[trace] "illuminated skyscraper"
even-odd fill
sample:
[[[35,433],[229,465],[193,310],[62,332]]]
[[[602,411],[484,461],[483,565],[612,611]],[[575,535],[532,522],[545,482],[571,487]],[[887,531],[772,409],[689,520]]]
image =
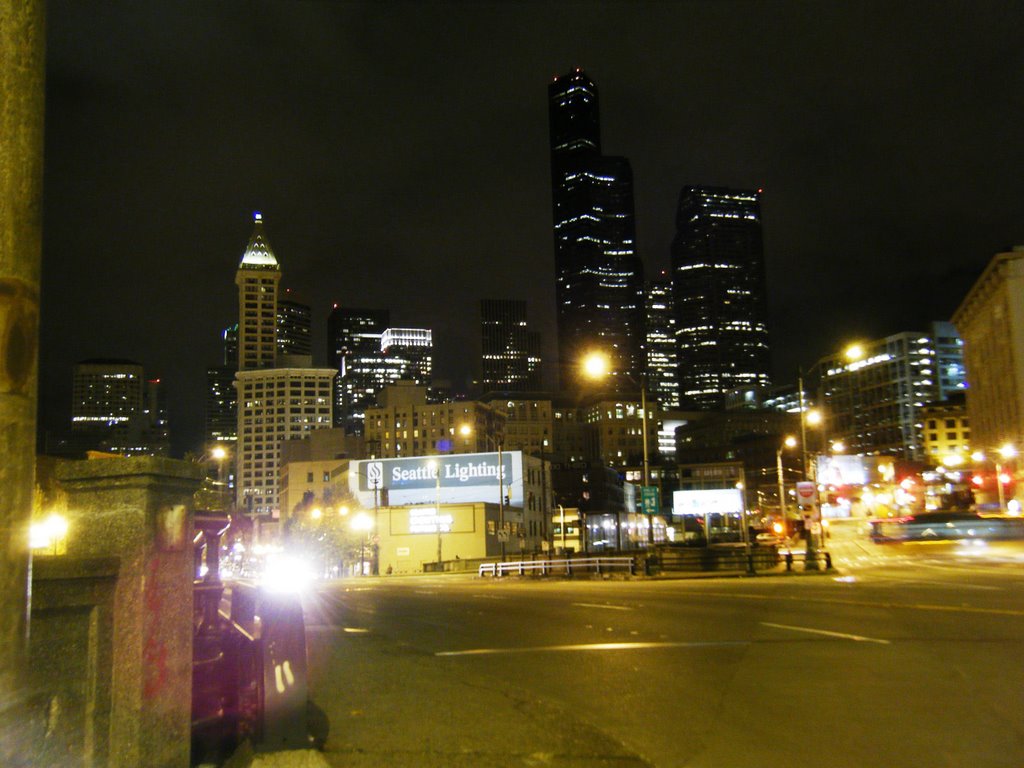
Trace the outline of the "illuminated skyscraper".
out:
[[[73,375],[72,431],[95,431],[101,433],[119,429],[124,430],[143,413],[144,386],[143,369],[139,363],[127,360],[101,359],[89,359],[75,364]]]
[[[261,215],[256,213],[254,231],[237,271],[236,283],[239,287],[238,368],[234,383],[237,397],[236,453],[236,504],[251,514],[266,516],[278,512],[279,468],[282,441],[307,437],[310,431],[332,427],[332,390],[335,370],[311,368],[309,359],[291,344],[308,337],[308,308],[294,302],[278,303],[277,293],[281,272],[277,259],[263,236]],[[284,327],[284,349],[278,349],[278,324]],[[286,365],[277,368],[279,359]]]
[[[402,380],[412,382],[417,385],[430,387],[432,380],[432,354],[433,350],[431,330],[418,328],[388,328],[381,335],[381,348],[385,385]]]
[[[646,295],[646,368],[648,393],[665,409],[679,407],[678,363],[675,333],[675,321],[671,277],[663,270],[660,275],[649,282]]]
[[[277,340],[278,356],[308,356],[312,355],[311,342],[311,310],[310,306],[297,301],[286,291],[286,295],[278,300],[276,313],[277,323]]]
[[[238,358],[238,324],[234,323],[222,332],[223,350],[223,360],[221,365],[208,367],[206,375],[206,399],[204,412],[205,444],[209,446],[219,442],[235,442],[237,435],[237,396],[234,384]]]
[[[541,389],[540,366],[540,335],[527,329],[527,306],[525,301],[484,299],[480,303],[481,337],[481,374],[480,385],[483,390],[522,391]]]
[[[377,395],[383,385],[384,380],[381,370],[381,336],[390,324],[389,310],[346,308],[335,305],[328,319],[328,365],[337,371],[334,399],[334,426],[345,428],[348,434],[363,434],[364,415],[367,408],[375,406]]]
[[[759,191],[690,186],[682,188],[677,214],[677,232],[671,248],[681,406],[685,408],[712,410],[723,407],[727,391],[754,386],[769,386],[770,359]]]
[[[239,289],[238,370],[274,367],[277,355],[276,334],[278,305],[277,292],[281,274],[279,265],[273,252],[264,237],[262,216],[258,212],[254,216],[254,230],[237,270],[235,282]]]
[[[556,79],[548,87],[558,334],[563,386],[573,385],[573,365],[587,350],[601,349],[610,355],[613,371],[640,375],[643,363],[643,269],[635,250],[635,227],[632,170],[627,158],[601,155],[597,86],[579,69]]]

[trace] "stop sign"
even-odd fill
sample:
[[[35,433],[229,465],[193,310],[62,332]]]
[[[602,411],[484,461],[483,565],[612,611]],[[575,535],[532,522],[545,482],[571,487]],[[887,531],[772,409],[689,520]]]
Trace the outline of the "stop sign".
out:
[[[797,501],[800,506],[811,506],[815,504],[817,500],[817,491],[815,482],[798,482],[796,485]]]

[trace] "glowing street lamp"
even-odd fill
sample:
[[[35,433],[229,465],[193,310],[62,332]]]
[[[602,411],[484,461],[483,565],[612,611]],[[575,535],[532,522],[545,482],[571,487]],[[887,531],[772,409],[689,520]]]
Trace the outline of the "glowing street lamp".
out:
[[[782,453],[785,448],[792,448],[796,446],[797,442],[794,436],[787,436],[784,440],[783,444],[777,450],[777,476],[780,510],[780,523],[781,527],[779,533],[784,541],[788,539],[786,516],[786,508],[785,487],[782,460]]]

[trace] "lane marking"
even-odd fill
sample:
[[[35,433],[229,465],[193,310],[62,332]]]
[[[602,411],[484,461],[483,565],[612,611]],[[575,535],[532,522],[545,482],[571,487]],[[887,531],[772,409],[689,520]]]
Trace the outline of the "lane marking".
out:
[[[305,624],[305,631],[320,633],[334,633],[357,634],[370,634],[370,629],[344,627],[336,625],[326,624]]]
[[[531,653],[609,651],[655,649],[664,648],[694,648],[739,647],[751,645],[751,641],[725,641],[681,642],[627,642],[544,646],[513,648],[483,648],[458,651],[447,651],[435,652],[434,656],[443,657],[523,654]]]
[[[890,582],[902,584],[913,584],[953,590],[960,589],[969,589],[991,591],[1006,591],[1001,587],[985,585],[979,585],[960,583],[953,583],[921,579],[907,579],[896,576],[889,576],[874,579],[874,581]]]
[[[625,606],[621,606],[606,604],[602,604],[578,602],[570,603],[573,606],[613,610],[626,611],[631,611],[635,609]]]
[[[906,609],[941,612],[956,612],[997,615],[1017,617],[1024,617],[1024,610],[978,608],[967,606],[958,606],[927,604],[905,604],[889,602],[879,602],[831,598],[820,598],[807,596],[777,595],[762,595],[746,593],[703,592],[699,593],[705,595],[737,599],[744,599],[770,601],[785,601],[789,602],[837,604],[886,609]]]
[[[857,635],[824,630],[765,622],[760,623],[764,626],[832,637],[860,642],[869,642],[881,644],[890,644],[889,640],[868,637]]]

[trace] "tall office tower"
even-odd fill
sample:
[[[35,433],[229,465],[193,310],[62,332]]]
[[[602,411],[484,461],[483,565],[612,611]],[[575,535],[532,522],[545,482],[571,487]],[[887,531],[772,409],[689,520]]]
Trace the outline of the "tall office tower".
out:
[[[284,296],[278,300],[276,317],[277,327],[277,345],[279,357],[286,356],[308,356],[312,355],[311,338],[311,306],[296,301],[290,294],[290,290],[286,290]]]
[[[674,409],[679,407],[680,401],[679,395],[678,364],[675,333],[675,320],[671,277],[664,269],[658,277],[649,282],[646,295],[646,380],[649,393],[663,409]]]
[[[635,226],[632,170],[627,158],[601,155],[597,86],[579,69],[556,79],[548,87],[557,311],[562,385],[570,388],[575,382],[575,364],[587,351],[602,350],[609,355],[613,372],[639,376],[643,365],[643,268],[635,250]]]
[[[432,376],[432,333],[429,329],[409,328],[388,328],[381,335],[380,349],[382,356],[381,370],[383,375],[382,386],[402,380],[412,382],[417,385],[430,387]]]
[[[222,334],[223,350],[223,365],[229,367],[233,370],[237,370],[238,366],[238,347],[239,325],[237,322],[223,330]]]
[[[919,461],[925,457],[921,431],[923,406],[940,400],[940,382],[936,372],[938,358],[933,339],[923,333],[905,332],[877,340],[861,343],[839,353],[822,358],[817,365],[820,377],[820,401],[824,407],[828,440],[840,440],[851,454],[894,455],[907,460]],[[808,434],[808,442],[813,448],[812,436]]]
[[[134,361],[109,359],[91,359],[78,362],[73,369],[72,431],[83,431],[108,432],[116,429],[127,430],[131,422],[143,414],[143,367]]]
[[[677,214],[677,231],[671,251],[681,407],[711,411],[723,407],[727,391],[770,384],[770,359],[760,207],[760,192],[711,187],[689,186],[682,188]]]
[[[274,368],[277,354],[276,343],[276,332],[278,299],[277,294],[281,273],[276,257],[264,237],[261,213],[254,213],[254,230],[237,270],[235,282],[239,289],[238,370]]]
[[[332,424],[331,401],[335,371],[328,369],[300,368],[278,368],[239,371],[236,380],[240,403],[237,430],[237,504],[249,514],[268,515],[279,511],[279,467],[282,441],[305,438],[313,430],[330,428]]]
[[[214,445],[219,442],[234,442],[237,437],[238,402],[234,382],[236,371],[233,366],[212,366],[206,370],[206,399],[204,413],[204,438],[207,446]]]
[[[527,306],[525,301],[484,299],[480,303],[481,339],[481,372],[480,385],[484,391],[522,391],[537,390],[541,388],[540,367],[540,338],[538,333],[529,331],[527,323]]]
[[[967,387],[963,348],[964,344],[955,325],[947,321],[936,321],[931,324],[930,335],[934,345],[936,374],[938,385],[938,400],[946,400],[955,395],[963,395]]]
[[[221,365],[208,367],[206,371],[206,398],[204,406],[204,437],[207,448],[219,442],[234,442],[237,437],[238,402],[234,382],[238,358],[238,322],[224,329],[221,335],[223,344],[223,360]]]
[[[1020,354],[1024,345],[1024,245],[1017,245],[993,256],[982,273],[967,292],[951,318],[963,340],[963,360],[969,385],[966,402],[971,432],[972,448],[985,456],[985,464],[976,468],[990,473],[998,456],[997,450],[1009,443],[1019,451],[1024,447],[1024,357]],[[1017,459],[1014,464],[1016,483],[1011,489],[1019,502],[1024,485],[1021,481],[1021,460]]]
[[[390,324],[389,310],[346,308],[335,305],[328,319],[328,366],[337,371],[334,398],[334,426],[344,428],[348,434],[363,434],[365,409],[375,406],[383,381],[381,370],[381,336]]]

